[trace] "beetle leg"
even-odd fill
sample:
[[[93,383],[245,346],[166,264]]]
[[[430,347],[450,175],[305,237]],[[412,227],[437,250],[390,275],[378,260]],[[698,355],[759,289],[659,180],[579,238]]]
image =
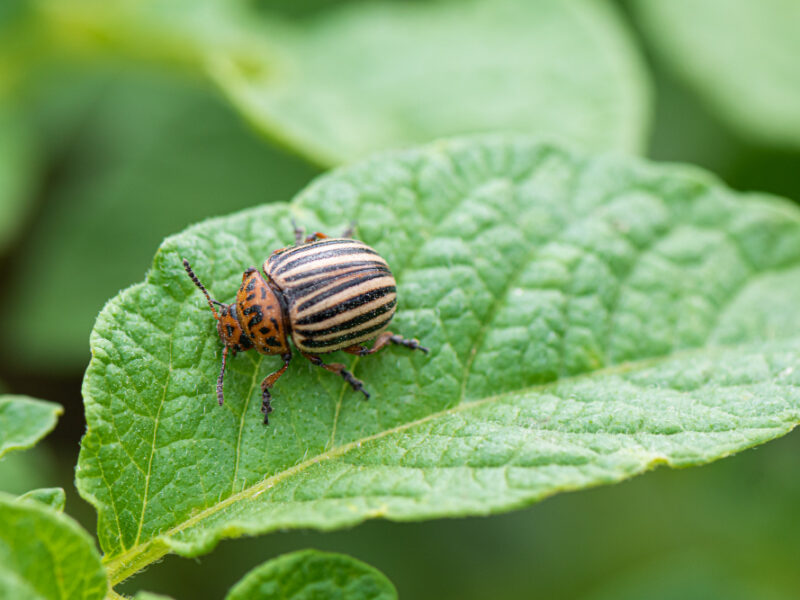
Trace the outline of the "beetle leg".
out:
[[[355,231],[356,225],[356,221],[351,221],[347,227],[343,232],[340,237],[343,238],[352,238]]]
[[[354,345],[343,349],[343,351],[352,354],[363,356],[376,353],[388,344],[391,343],[404,346],[412,350],[420,350],[427,354],[429,349],[420,345],[418,340],[414,339],[405,339],[398,335],[393,334],[392,332],[386,331],[378,336],[371,349],[361,345]]]
[[[287,353],[281,356],[284,361],[284,363],[282,367],[273,373],[267,376],[261,383],[262,395],[262,405],[261,409],[264,416],[264,424],[269,425],[268,414],[273,410],[270,403],[271,399],[271,395],[269,390],[273,385],[287,369],[292,356],[292,353]]]
[[[321,239],[325,239],[329,237],[327,235],[320,232],[314,232],[314,233],[306,237],[303,241],[303,243],[308,243],[316,241]]]
[[[361,381],[354,377],[352,373],[345,369],[344,365],[340,363],[325,364],[320,357],[312,354],[300,353],[305,357],[313,364],[321,367],[333,373],[340,375],[354,390],[363,393],[366,399],[370,399],[370,394],[365,390]]]
[[[295,245],[300,245],[302,242],[304,234],[304,229],[298,226],[293,218],[290,220],[294,230],[295,241]]]
[[[226,360],[229,348],[226,344],[223,349],[221,370],[217,380],[216,392],[219,405],[222,406],[224,402],[224,395],[223,390],[224,376],[226,364]]]

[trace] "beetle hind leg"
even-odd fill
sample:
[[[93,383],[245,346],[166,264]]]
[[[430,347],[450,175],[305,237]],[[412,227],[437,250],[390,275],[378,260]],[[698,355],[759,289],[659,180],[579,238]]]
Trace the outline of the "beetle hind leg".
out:
[[[342,349],[348,353],[363,356],[376,353],[390,343],[404,346],[412,350],[419,350],[427,354],[429,351],[428,347],[421,346],[418,340],[414,339],[406,339],[389,331],[386,331],[378,336],[371,349],[361,345],[355,345]]]
[[[370,394],[364,389],[363,382],[358,379],[340,363],[332,363],[328,364],[323,362],[319,356],[305,353],[302,353],[310,362],[340,376],[351,386],[354,391],[361,392],[368,401]]]
[[[269,425],[268,414],[273,411],[271,404],[271,395],[269,390],[280,377],[287,369],[292,356],[291,352],[281,356],[284,361],[284,363],[282,367],[266,377],[261,383],[262,395],[262,405],[261,410],[264,415],[264,424]]]

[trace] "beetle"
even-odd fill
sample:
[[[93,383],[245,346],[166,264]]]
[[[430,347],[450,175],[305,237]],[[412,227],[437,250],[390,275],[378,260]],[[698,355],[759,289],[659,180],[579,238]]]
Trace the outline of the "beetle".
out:
[[[304,231],[294,226],[295,244],[275,251],[264,261],[261,273],[255,266],[246,269],[234,303],[226,304],[212,298],[193,270],[188,260],[183,259],[183,267],[195,285],[202,291],[217,322],[217,330],[223,345],[222,364],[216,387],[219,406],[224,402],[223,383],[227,357],[253,349],[264,355],[280,355],[284,364],[261,382],[264,424],[269,425],[268,415],[272,410],[270,389],[288,368],[292,355],[288,340],[290,336],[296,349],[313,364],[341,376],[351,387],[369,399],[370,395],[358,379],[340,363],[325,363],[319,356],[339,350],[359,356],[374,354],[390,343],[429,353],[416,339],[407,339],[385,330],[396,311],[396,283],[387,263],[374,249],[352,237],[352,226],[336,239],[319,232],[304,237]],[[361,344],[373,339],[374,343],[370,349]]]

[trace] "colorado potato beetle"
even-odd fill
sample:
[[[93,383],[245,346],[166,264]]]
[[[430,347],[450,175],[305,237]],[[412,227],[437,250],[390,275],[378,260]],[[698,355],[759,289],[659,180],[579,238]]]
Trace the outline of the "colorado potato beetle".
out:
[[[254,349],[264,355],[280,355],[284,364],[262,380],[262,409],[265,425],[272,410],[270,389],[289,366],[292,355],[288,340],[290,336],[296,349],[313,364],[341,376],[354,390],[370,396],[360,381],[340,363],[326,363],[318,356],[339,350],[361,356],[376,353],[390,343],[428,352],[416,339],[406,339],[385,330],[396,311],[396,282],[385,260],[369,246],[352,238],[352,227],[336,239],[317,232],[305,238],[303,230],[295,227],[295,245],[275,250],[263,263],[261,272],[255,267],[246,269],[234,303],[226,304],[212,298],[185,258],[182,263],[190,278],[205,296],[217,323],[217,330],[223,345],[222,364],[216,387],[219,406],[224,403],[223,384],[227,355]],[[376,339],[370,349],[361,344]]]

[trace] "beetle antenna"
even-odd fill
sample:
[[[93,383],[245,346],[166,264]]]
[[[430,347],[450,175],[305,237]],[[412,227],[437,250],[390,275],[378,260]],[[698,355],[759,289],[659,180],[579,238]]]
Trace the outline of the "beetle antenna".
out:
[[[220,302],[212,299],[206,288],[203,285],[193,271],[187,259],[183,259],[183,264],[186,271],[191,279],[199,289],[203,292],[207,299],[209,305],[216,320],[219,320],[219,316],[214,306],[215,303],[221,306],[225,306]],[[224,367],[224,357],[223,359],[223,369]]]
[[[223,385],[226,362],[229,347],[226,345],[223,350],[222,359],[222,364],[220,373],[217,381],[217,385],[216,389],[218,402],[221,407],[224,402]]]

